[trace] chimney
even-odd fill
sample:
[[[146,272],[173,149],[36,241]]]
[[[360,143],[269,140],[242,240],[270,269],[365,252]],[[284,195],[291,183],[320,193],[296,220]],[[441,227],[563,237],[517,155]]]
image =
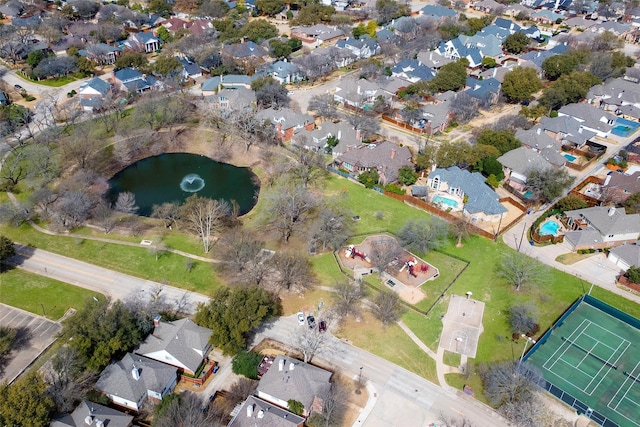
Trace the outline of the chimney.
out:
[[[396,150],[394,149],[391,150],[390,158],[393,159],[395,158],[396,154]]]
[[[140,373],[138,369],[134,364],[131,370],[131,371],[131,372],[133,379],[137,381],[140,377]]]
[[[93,422],[93,416],[89,415],[84,418],[84,420],[85,424],[91,426]]]
[[[162,318],[160,314],[157,314],[153,319],[153,323],[154,327],[155,327],[159,326],[161,319]]]
[[[359,129],[357,129],[356,132],[356,142],[361,142],[362,140],[361,134],[361,130]]]
[[[264,416],[264,411],[262,410],[260,410],[257,415],[257,418],[262,419]]]
[[[357,94],[361,94],[362,93],[361,91],[361,87],[359,84],[357,87]]]
[[[279,371],[282,371],[284,369],[285,361],[286,360],[282,359],[279,362]]]
[[[608,210],[608,216],[610,216],[610,217],[614,215],[616,210],[617,209],[613,206],[611,206]]]
[[[541,128],[537,128],[536,133],[538,134],[536,135],[541,135]]]
[[[248,405],[246,409],[247,415],[247,417],[251,417],[253,415],[254,409],[254,405],[252,404],[250,405]]]
[[[292,371],[295,369],[295,366],[293,362],[292,361],[289,365],[289,370]]]
[[[341,130],[338,130],[337,137],[338,140],[342,139],[341,138]]]

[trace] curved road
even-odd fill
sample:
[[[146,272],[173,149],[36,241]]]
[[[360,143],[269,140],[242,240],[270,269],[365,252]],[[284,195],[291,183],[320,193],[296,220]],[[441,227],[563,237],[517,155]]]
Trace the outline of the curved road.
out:
[[[373,393],[370,411],[363,412],[357,424],[372,427],[395,425],[407,427],[427,427],[438,421],[440,414],[457,417],[466,416],[477,427],[500,427],[509,425],[500,416],[489,408],[459,392],[448,391],[390,362],[338,339],[328,333],[325,351],[316,357],[316,361],[355,377],[362,366],[362,375],[371,382]],[[120,273],[50,252],[17,244],[17,254],[5,262],[24,270],[102,293],[116,299],[122,299],[143,291],[143,295],[150,298],[152,290],[161,284]],[[299,326],[294,315],[278,319],[263,326],[255,338],[256,342],[268,337],[290,345],[294,343],[294,332]],[[168,300],[180,300],[185,294],[185,290],[163,285],[162,291]],[[186,292],[192,310],[197,302],[208,302],[209,298],[201,294]]]

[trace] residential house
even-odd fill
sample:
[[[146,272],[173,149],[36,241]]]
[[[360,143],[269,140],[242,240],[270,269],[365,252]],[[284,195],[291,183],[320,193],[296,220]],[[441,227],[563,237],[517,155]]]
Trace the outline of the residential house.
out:
[[[424,16],[435,19],[439,21],[444,20],[448,18],[453,18],[457,16],[457,12],[453,9],[438,5],[427,5],[419,10],[419,15]]]
[[[542,127],[536,126],[537,127],[527,130],[520,129],[515,133],[515,137],[527,147],[537,152],[547,161],[554,166],[559,167],[564,166],[566,162],[566,158],[560,153],[561,148],[561,144],[556,140],[545,132],[544,132]]]
[[[565,213],[570,231],[566,231],[564,242],[574,251],[586,249],[600,249],[609,248],[625,244],[631,244],[636,242],[640,236],[640,214],[628,214],[622,209],[617,209],[612,206],[597,206],[589,208],[567,211]]]
[[[291,37],[296,38],[306,43],[312,43],[318,46],[322,44],[334,42],[345,36],[343,31],[336,27],[332,27],[322,24],[315,24],[317,25],[309,26],[293,27],[291,30]]]
[[[452,59],[444,56],[437,51],[420,51],[417,56],[416,60],[417,59],[425,65],[430,68],[437,70],[448,63],[452,62]]]
[[[434,169],[427,177],[427,186],[430,190],[429,199],[437,204],[439,200],[447,200],[446,204],[439,202],[444,209],[462,210],[464,216],[474,222],[478,221],[495,222],[500,221],[508,211],[499,201],[500,196],[486,184],[485,179],[479,172],[471,172],[455,166],[446,169],[442,168]],[[452,205],[455,200],[455,206]]]
[[[251,89],[251,83],[254,77],[245,75],[219,75],[206,80],[201,84],[202,96],[209,96],[214,94],[219,90],[223,88],[240,88]]]
[[[497,79],[491,78],[479,80],[473,77],[467,77],[465,92],[480,101],[481,105],[490,105],[496,103],[500,94],[501,84]]]
[[[456,95],[455,92],[449,91],[438,94],[432,102],[425,103],[422,107],[423,116],[427,121],[427,122],[423,130],[430,136],[439,132],[443,132],[448,126],[453,116],[451,109],[452,103]]]
[[[377,31],[376,34],[376,40],[380,41],[384,41],[389,40],[395,37],[395,35],[392,31],[387,28],[383,28],[383,29]]]
[[[505,177],[505,181],[516,190],[522,192],[526,191],[527,177],[532,170],[543,170],[554,167],[541,155],[536,151],[523,146],[505,153],[496,159],[503,165],[503,170]]]
[[[235,415],[228,424],[228,427],[303,427],[305,418],[297,415],[285,409],[268,402],[255,396],[249,396],[242,404],[240,408],[234,411]]]
[[[552,118],[543,116],[537,126],[543,129],[545,133],[546,133],[562,144],[570,147],[577,148],[583,147],[590,139],[596,136],[596,133],[586,129],[580,126],[580,122],[568,116],[560,116]]]
[[[384,185],[397,181],[398,177],[398,170],[404,166],[413,166],[411,161],[412,157],[411,153],[407,147],[401,147],[389,141],[383,141],[382,143],[370,144],[362,144],[353,149],[348,150],[336,158],[334,162],[338,167],[346,170],[350,173],[356,176],[365,171],[372,170],[376,170],[379,175],[381,184]]]
[[[335,123],[330,121],[326,121],[317,129],[305,129],[293,135],[291,141],[292,145],[312,151],[324,153],[328,146],[328,141],[331,136],[338,140],[338,144],[331,150],[333,157],[335,158],[347,151],[360,145],[362,141],[361,134],[345,121]]]
[[[103,393],[115,404],[139,412],[148,399],[158,402],[173,391],[177,383],[178,371],[175,367],[138,355],[127,353],[121,360],[110,364],[103,370],[95,386],[97,390]]]
[[[255,108],[257,100],[255,92],[252,90],[242,87],[238,88],[223,88],[212,94],[207,96],[207,99],[215,105],[216,109],[227,112],[234,111],[241,111]]]
[[[469,68],[476,68],[481,65],[483,56],[481,51],[476,47],[468,47],[463,44],[460,37],[448,41],[444,41],[440,43],[437,49],[439,54],[454,61],[465,57],[469,62]]]
[[[202,35],[215,32],[216,31],[211,20],[205,19],[197,19],[189,23],[188,31],[192,34],[197,35]]]
[[[482,57],[488,57],[497,58],[503,56],[502,44],[502,40],[495,35],[481,32],[479,32],[472,36],[460,35],[459,38],[464,45],[469,48],[476,48],[480,50]]]
[[[590,88],[587,95],[587,99],[590,104],[615,113],[623,106],[632,106],[640,109],[640,84],[623,78],[609,79],[607,82]]]
[[[522,30],[522,27],[516,23],[508,19],[499,17],[495,19],[494,24],[495,25],[502,28],[509,30],[511,34],[518,32]]]
[[[360,39],[349,38],[338,40],[335,45],[336,48],[349,50],[358,59],[364,59],[379,54],[381,47],[375,39],[368,38]]]
[[[79,50],[78,55],[83,56],[99,65],[109,65],[114,64],[118,57],[120,52],[116,47],[102,43],[98,43],[98,44],[86,46],[84,49]]]
[[[188,79],[186,78],[196,79],[202,76],[202,70],[198,64],[186,58],[180,57],[176,57],[181,64],[183,68],[182,73],[183,78]]]
[[[314,127],[314,118],[308,114],[298,113],[288,108],[277,109],[269,108],[264,110],[259,111],[255,116],[262,121],[266,121],[274,125],[277,137],[283,142],[290,141],[294,134],[303,130],[303,129],[312,130]]]
[[[598,22],[590,19],[586,19],[581,16],[575,16],[568,19],[563,23],[572,29],[579,31],[583,31],[588,29],[595,25]]]
[[[332,373],[323,369],[283,355],[278,355],[269,369],[262,377],[255,392],[259,398],[282,408],[288,408],[288,400],[294,399],[303,404],[304,408],[303,416],[308,417],[314,412],[322,412],[323,398],[331,387]]]
[[[336,102],[358,108],[362,108],[367,104],[372,104],[377,96],[382,94],[382,93],[378,85],[365,79],[351,78],[346,78],[339,81],[334,94],[334,99]]]
[[[544,24],[554,24],[558,22],[564,20],[564,15],[559,14],[551,10],[540,10],[530,15],[530,19],[537,22]]]
[[[160,38],[156,37],[153,33],[149,32],[140,32],[138,33],[130,33],[128,39],[124,42],[124,46],[135,51],[141,51],[146,53],[150,53],[159,50],[162,42]]]
[[[640,42],[640,29],[633,29],[628,32],[625,37],[625,41],[628,43],[635,44],[639,44]]]
[[[407,81],[413,83],[420,81],[425,81],[433,79],[436,75],[435,71],[416,59],[405,59],[398,62],[391,70],[393,76]]]
[[[640,245],[634,244],[629,244],[627,245],[623,245],[617,246],[611,249],[608,254],[608,260],[620,268],[621,270],[626,271],[632,267],[640,267]]]
[[[286,60],[279,60],[270,64],[264,64],[258,67],[257,72],[258,75],[270,75],[275,80],[282,84],[289,84],[304,80],[304,76],[297,64],[289,62]]]
[[[546,50],[533,50],[524,54],[520,55],[520,59],[534,64],[537,70],[542,71],[542,63],[549,57],[565,53],[565,52],[571,48],[565,44],[559,44],[550,49]]]
[[[629,24],[613,21],[607,21],[603,22],[600,22],[588,29],[593,32],[601,33],[605,32],[609,32],[618,37],[626,36],[629,31],[638,27],[633,27]]]
[[[180,371],[190,375],[194,374],[207,358],[211,347],[209,341],[212,331],[196,324],[187,317],[173,322],[165,322],[154,320],[154,330],[138,348],[136,353],[157,361],[177,367]]]
[[[74,410],[71,414],[67,414],[56,416],[50,424],[50,427],[89,427],[93,426],[98,427],[128,427],[132,426],[134,417],[124,413],[99,404],[91,401],[83,400]]]
[[[501,4],[494,0],[482,0],[474,3],[473,8],[477,11],[482,11],[486,13],[493,14],[504,9],[504,5]]]
[[[252,73],[256,66],[264,62],[268,55],[268,51],[265,47],[258,45],[252,41],[247,41],[230,45],[222,45],[221,55],[228,60],[232,60],[241,64],[245,67],[245,72]]]
[[[636,171],[630,174],[616,171],[612,171],[606,177],[603,184],[600,188],[600,200],[606,203],[612,202],[619,205],[623,204],[630,196],[636,193],[640,193],[640,171]]]
[[[607,138],[615,122],[616,118],[614,115],[589,104],[581,103],[575,103],[573,104],[565,105],[558,110],[558,116],[568,116],[576,120],[580,123],[580,127],[593,132],[600,137]]]
[[[185,30],[189,28],[190,24],[189,22],[183,19],[176,17],[172,17],[161,22],[161,26],[168,30],[170,33],[175,34],[175,32],[181,30]]]
[[[107,82],[97,77],[88,81],[81,86],[80,87],[77,92],[82,108],[86,111],[91,111],[102,106],[103,99],[111,91],[111,85]]]
[[[140,93],[160,87],[161,83],[153,77],[145,75],[132,68],[124,68],[112,73],[112,79],[111,83],[119,90],[130,93]]]

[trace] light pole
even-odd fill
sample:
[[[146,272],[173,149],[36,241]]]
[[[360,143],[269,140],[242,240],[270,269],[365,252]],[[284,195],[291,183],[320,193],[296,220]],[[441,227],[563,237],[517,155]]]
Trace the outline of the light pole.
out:
[[[362,365],[359,369],[359,374],[357,384],[356,394],[360,394],[361,393],[362,379],[362,373],[363,367]]]
[[[532,338],[525,335],[526,334],[521,334],[522,339],[523,338],[526,338],[526,341],[524,345],[520,360],[519,361],[519,365],[521,364],[528,345],[530,343],[535,344],[536,342],[536,340]]]

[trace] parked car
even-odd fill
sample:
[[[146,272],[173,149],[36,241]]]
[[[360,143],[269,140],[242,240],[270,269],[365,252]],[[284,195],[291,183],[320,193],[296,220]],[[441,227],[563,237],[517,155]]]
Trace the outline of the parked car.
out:
[[[319,325],[319,331],[321,332],[325,332],[327,328],[327,325],[325,321],[324,320],[320,320]]]
[[[25,90],[21,85],[17,84],[16,85],[15,83],[14,88],[18,90],[23,91]]]
[[[297,315],[297,319],[299,323],[299,325],[304,326],[305,324],[305,317],[303,312],[298,312]]]
[[[213,369],[212,373],[215,374],[217,373],[219,369],[219,365],[217,364],[216,364]]]
[[[309,326],[310,329],[314,329],[316,325],[314,316],[307,316],[307,322]]]

